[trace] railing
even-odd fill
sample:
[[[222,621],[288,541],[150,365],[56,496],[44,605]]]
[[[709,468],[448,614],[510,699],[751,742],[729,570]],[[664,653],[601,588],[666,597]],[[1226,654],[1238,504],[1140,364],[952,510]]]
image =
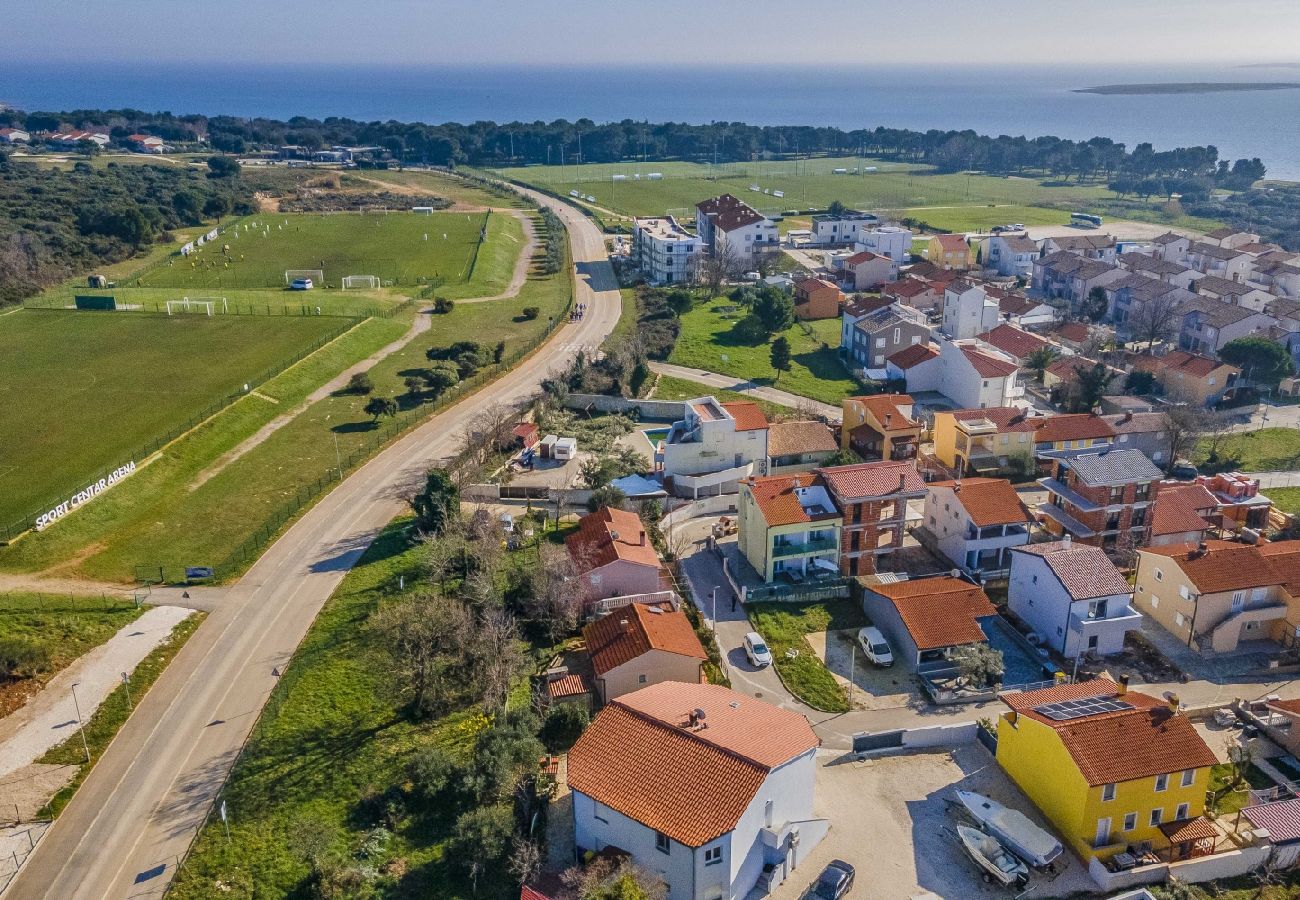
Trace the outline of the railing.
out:
[[[835,578],[813,582],[803,585],[768,585],[749,589],[746,593],[746,602],[778,601],[787,602],[806,602],[849,597],[852,579],[848,578]]]
[[[811,540],[803,543],[777,544],[773,546],[773,558],[782,558],[810,553],[815,553],[835,550],[837,546],[837,541],[833,539],[823,539],[821,540]]]

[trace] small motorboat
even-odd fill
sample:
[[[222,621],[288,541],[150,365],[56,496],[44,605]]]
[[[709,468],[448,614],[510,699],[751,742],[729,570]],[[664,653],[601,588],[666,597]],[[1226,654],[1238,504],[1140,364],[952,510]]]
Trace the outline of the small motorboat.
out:
[[[995,838],[991,835],[968,826],[960,825],[956,829],[960,840],[969,855],[983,871],[983,879],[987,882],[1010,886],[1022,887],[1028,882],[1029,872],[1027,865],[1008,850]]]
[[[962,805],[983,830],[992,835],[1032,868],[1047,868],[1063,854],[1063,845],[1047,831],[1037,826],[1025,815],[977,793],[966,791],[958,791],[957,796]]]

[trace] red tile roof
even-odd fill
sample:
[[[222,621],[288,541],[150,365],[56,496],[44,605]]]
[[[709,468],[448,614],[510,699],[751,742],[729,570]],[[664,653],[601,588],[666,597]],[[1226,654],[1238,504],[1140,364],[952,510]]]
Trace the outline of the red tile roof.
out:
[[[1148,371],[1169,371],[1184,372],[1199,378],[1205,378],[1217,369],[1229,365],[1210,358],[1193,354],[1180,350],[1174,350],[1161,357],[1140,356],[1133,360],[1134,367]]]
[[[1038,336],[1009,324],[1004,323],[978,336],[979,339],[1005,352],[1018,359],[1023,359],[1037,350],[1049,346],[1047,341]]]
[[[1052,541],[1013,548],[1015,552],[1031,554],[1042,558],[1074,601],[1131,593],[1131,588],[1126,579],[1101,548],[1070,542]]]
[[[581,674],[572,673],[547,682],[547,694],[552,699],[560,699],[589,693],[590,688],[585,678]]]
[[[1204,553],[1192,544],[1144,547],[1140,552],[1165,557],[1176,563],[1196,589],[1203,594],[1210,594],[1283,584],[1287,581],[1270,563],[1258,547],[1220,540],[1205,541],[1206,547]],[[1159,494],[1155,505],[1159,506]]]
[[[1042,418],[1035,435],[1035,441],[1039,443],[1102,438],[1114,438],[1115,430],[1103,417],[1088,413],[1058,415]]]
[[[1288,540],[1267,543],[1259,546],[1260,553],[1284,581],[1285,589],[1294,596],[1300,596],[1300,540]],[[1164,491],[1158,495],[1158,501],[1163,501]]]
[[[583,572],[606,565],[618,559],[656,568],[660,567],[659,557],[648,537],[642,543],[641,536],[646,527],[635,513],[603,506],[598,510],[583,517],[579,522],[578,530],[566,538],[566,545],[572,557],[585,567]]]
[[[768,527],[839,518],[840,514],[833,506],[825,512],[812,516],[801,505],[794,490],[821,484],[816,473],[800,473],[793,475],[780,475],[746,479],[740,484],[747,485]]]
[[[1037,429],[1042,417],[1027,416],[1024,411],[1014,407],[992,407],[980,409],[964,409],[954,410],[950,413],[957,422],[968,422],[986,420],[994,424],[1000,433],[1032,432]]]
[[[598,715],[568,755],[568,780],[574,790],[688,846],[697,847],[734,829],[771,770],[816,748],[819,743],[805,717],[719,686],[666,682],[617,698]],[[690,728],[689,717],[697,708],[706,714],[699,725]]]
[[[725,194],[697,203],[697,208],[713,221],[714,226],[725,232],[731,231],[763,220],[765,217],[747,204],[730,194]]]
[[[968,346],[962,346],[961,350],[980,377],[985,378],[1005,377],[1010,376],[1019,371],[1016,363],[994,357]]]
[[[854,267],[874,259],[887,259],[887,257],[881,256],[870,251],[861,251],[846,258],[843,263],[847,266]]]
[[[912,461],[878,461],[842,466],[828,467],[817,470],[835,497],[845,501],[890,496],[901,492],[923,494],[926,485]]]
[[[873,585],[866,588],[892,601],[917,648],[922,651],[966,644],[986,642],[987,638],[978,623],[977,618],[995,615],[997,611],[982,589],[961,579],[944,576]]]
[[[939,234],[932,236],[931,240],[939,243],[941,249],[945,252],[969,252],[969,247],[965,234]]]
[[[768,422],[760,407],[754,401],[735,401],[720,404],[735,419],[735,431],[759,430],[768,428]]]
[[[906,298],[910,299],[927,292],[933,291],[933,286],[925,282],[913,279],[906,279],[881,286],[880,291],[882,296],[890,296]]]
[[[653,650],[657,650],[699,660],[708,659],[704,649],[685,613],[670,606],[659,606],[655,612],[648,604],[632,603],[613,611],[586,626],[583,633],[596,675],[600,676]]]
[[[1005,524],[1033,522],[1033,517],[1009,481],[1005,479],[976,477],[956,480],[931,482],[930,488],[948,488],[955,491],[956,498],[976,525],[982,527]]]
[[[835,436],[827,425],[818,421],[791,421],[775,423],[769,426],[768,445],[768,455],[773,458],[798,454],[829,452],[833,453],[839,449]]]
[[[845,401],[858,403],[868,411],[877,423],[888,431],[897,431],[913,429],[920,427],[920,423],[909,416],[903,407],[912,407],[914,398],[906,394],[879,394],[849,398]]]
[[[842,313],[854,319],[859,319],[872,313],[890,306],[893,301],[890,297],[882,296],[878,297],[860,297],[842,308]]]
[[[1212,510],[1218,506],[1217,500],[1204,486],[1196,484],[1162,487],[1157,496],[1150,528],[1152,535],[1159,536],[1207,531],[1212,525],[1197,511],[1203,509]]]
[[[1268,830],[1272,844],[1289,843],[1300,839],[1300,797],[1243,808],[1242,812],[1254,828]]]
[[[1095,714],[1063,721],[1054,720],[1034,709],[1046,704],[1088,697],[1118,698],[1119,688],[1106,678],[1093,681],[1058,686],[1037,691],[1003,694],[1001,699],[1020,714],[1049,727],[1055,731],[1086,781],[1092,786],[1116,783],[1214,765],[1218,760],[1186,716],[1173,713],[1163,701],[1135,691],[1128,691],[1121,699],[1133,708]]]
[[[1070,322],[1062,325],[1058,328],[1057,332],[1062,339],[1078,343],[1082,343],[1088,340],[1091,332],[1088,326],[1082,323],[1076,322]]]
[[[903,349],[887,357],[886,361],[905,371],[939,356],[939,352],[930,345],[926,344],[916,344]]]

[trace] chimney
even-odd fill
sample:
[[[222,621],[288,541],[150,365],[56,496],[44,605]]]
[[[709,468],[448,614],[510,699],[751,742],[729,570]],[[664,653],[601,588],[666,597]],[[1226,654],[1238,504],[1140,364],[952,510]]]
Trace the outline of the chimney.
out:
[[[1129,684],[1129,675],[1126,674],[1119,676],[1117,683],[1117,696],[1122,697],[1126,695]]]
[[[688,728],[693,729],[698,725],[698,720],[696,714],[692,712],[688,714]]]
[[[642,529],[639,534],[639,546],[645,546],[646,542],[646,530]]]
[[[1072,535],[1066,531],[1061,539],[1062,549],[1070,549],[1072,545]]]
[[[899,480],[899,489],[898,489],[900,493],[904,492],[906,488],[906,473],[900,473]]]
[[[1177,715],[1179,711],[1180,703],[1178,695],[1172,691],[1164,692],[1164,697],[1167,701],[1168,709],[1171,714]]]
[[[953,487],[954,493],[959,493],[961,489],[961,480],[959,476],[958,478],[954,479],[954,483]]]
[[[1127,423],[1131,421],[1133,417],[1133,413],[1130,411],[1126,411],[1120,423]]]

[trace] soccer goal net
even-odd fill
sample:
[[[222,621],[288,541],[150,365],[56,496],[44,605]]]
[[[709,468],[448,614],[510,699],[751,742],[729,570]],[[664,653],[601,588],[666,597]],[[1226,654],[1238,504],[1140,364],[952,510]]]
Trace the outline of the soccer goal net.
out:
[[[381,286],[380,277],[373,275],[352,275],[343,277],[341,285],[342,290],[358,290],[377,289]]]
[[[210,316],[214,315],[216,309],[219,304],[223,312],[229,312],[225,298],[190,298],[186,297],[178,300],[166,300],[166,311],[169,316],[175,313],[202,313]]]
[[[290,285],[294,280],[306,278],[312,279],[314,284],[323,284],[324,280],[324,274],[323,269],[316,269],[312,270],[285,270],[284,275],[284,281],[285,285]]]

